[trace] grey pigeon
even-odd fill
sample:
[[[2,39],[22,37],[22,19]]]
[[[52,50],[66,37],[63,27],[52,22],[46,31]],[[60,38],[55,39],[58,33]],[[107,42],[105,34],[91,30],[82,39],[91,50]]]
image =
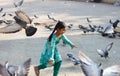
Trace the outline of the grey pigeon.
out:
[[[104,49],[97,49],[97,53],[102,57],[107,58],[109,54],[108,52],[110,51],[113,45],[113,42],[109,43]]]
[[[85,75],[86,76],[102,76],[103,69],[102,71],[101,66],[101,65],[102,64],[98,65],[94,62],[87,56],[83,53],[84,52],[79,51],[79,57],[81,61],[81,68],[83,72]]]
[[[14,2],[14,6],[16,7],[20,7],[22,5],[24,0],[22,0],[18,2]]]
[[[72,56],[71,60],[75,66],[76,65],[77,65],[81,63],[81,60],[79,58],[73,57]]]
[[[89,19],[88,17],[87,20],[88,24],[89,22],[93,22],[89,20]]]
[[[5,26],[0,28],[0,33],[5,33],[6,34],[11,33],[15,33],[21,30],[22,28],[20,25],[15,22],[10,24],[3,23],[2,25],[6,25]]]
[[[25,61],[22,65],[18,66],[17,72],[17,76],[28,76],[29,71],[31,62],[31,58],[29,58],[29,59]]]
[[[17,23],[18,23],[21,27],[22,25],[25,30],[27,36],[31,36],[35,34],[37,30],[37,28],[36,28],[32,25],[32,21],[28,15],[24,12],[20,10],[21,11],[16,11],[16,13],[15,11],[16,15],[15,19]],[[30,24],[30,26],[27,26],[27,24]]]
[[[81,63],[81,60],[79,58],[75,57],[74,57],[72,53],[67,53],[68,58],[72,61],[74,65],[77,65]]]
[[[5,65],[0,64],[0,74],[3,76],[10,76],[8,73],[8,72]]]
[[[9,65],[9,64],[7,60],[5,65],[8,72],[10,76],[15,76],[15,73],[18,68],[18,67],[13,65]]]
[[[3,10],[3,8],[1,8],[0,11],[1,13]]]

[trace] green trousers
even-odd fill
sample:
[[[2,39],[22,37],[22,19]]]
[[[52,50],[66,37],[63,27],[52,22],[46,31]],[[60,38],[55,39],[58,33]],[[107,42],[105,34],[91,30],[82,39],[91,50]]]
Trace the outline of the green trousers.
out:
[[[53,67],[54,66],[53,70],[54,70],[53,76],[58,76],[59,71],[61,66],[62,61],[61,61],[54,63]],[[40,70],[41,69],[47,68],[47,66],[43,64],[44,65],[38,65],[38,69]]]

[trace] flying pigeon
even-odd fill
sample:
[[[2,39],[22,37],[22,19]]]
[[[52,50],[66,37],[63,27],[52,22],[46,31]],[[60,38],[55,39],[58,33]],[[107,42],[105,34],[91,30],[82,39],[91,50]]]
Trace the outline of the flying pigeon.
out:
[[[0,74],[3,76],[10,76],[8,73],[8,72],[5,65],[0,64]]]
[[[16,7],[20,7],[22,5],[24,0],[22,0],[18,2],[14,2],[14,6]]]
[[[6,68],[9,75],[10,76],[28,76],[28,74],[30,67],[31,62],[31,58],[27,59],[22,65],[15,66],[13,65],[9,65],[7,61],[6,65]]]
[[[31,58],[30,58],[23,63],[23,64],[18,66],[17,72],[17,76],[28,76],[29,71],[31,62]]]
[[[74,57],[72,53],[67,53],[68,58],[72,61],[74,65],[77,65],[81,63],[80,59],[76,57]]]
[[[5,64],[8,74],[11,76],[15,76],[15,73],[18,68],[18,67],[13,65],[9,65],[8,61],[7,60]]]
[[[120,76],[120,65],[114,65],[109,67],[108,67],[104,69],[103,74],[103,76]]]
[[[71,60],[75,66],[76,65],[77,65],[81,63],[81,60],[79,58],[73,57],[72,56]]]
[[[54,21],[55,22],[59,21],[55,19],[51,17],[50,16],[51,15],[48,15],[48,18]]]
[[[26,32],[27,37],[28,36],[31,36],[35,34],[37,30],[37,28],[36,28],[32,26],[31,27],[32,23],[32,21],[26,13],[20,10],[21,11],[16,11],[15,14],[16,12],[16,16],[14,18],[18,24],[24,28]],[[30,26],[27,26],[27,24],[31,24]]]
[[[110,51],[113,45],[113,42],[109,43],[105,48],[106,49],[97,49],[97,53],[102,57],[103,57],[107,58],[109,54],[108,52]]]
[[[102,76],[102,73],[103,71],[101,67],[101,64],[98,65],[94,62],[87,56],[82,52],[80,50],[79,55],[79,57],[81,61],[81,65],[80,65],[82,70],[85,75],[86,76]]]
[[[5,33],[6,34],[11,33],[15,33],[23,29],[22,28],[19,24],[18,24],[14,22],[15,23],[12,23],[8,24],[5,23],[1,24],[6,26],[0,28],[0,33]]]
[[[81,66],[82,70],[85,75],[86,76],[120,76],[120,65],[114,65],[104,69],[103,70],[101,64],[98,65],[94,62],[87,56],[82,52],[80,50],[79,55],[79,57],[81,61]]]

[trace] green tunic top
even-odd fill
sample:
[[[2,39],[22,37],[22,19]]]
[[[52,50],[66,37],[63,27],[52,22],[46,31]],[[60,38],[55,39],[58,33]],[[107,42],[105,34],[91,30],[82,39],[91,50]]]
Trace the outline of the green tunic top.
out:
[[[42,65],[46,65],[47,66],[50,59],[54,60],[53,61],[53,65],[55,62],[58,62],[62,60],[61,55],[60,56],[59,52],[57,48],[57,45],[61,39],[67,44],[71,46],[74,44],[69,40],[67,38],[65,35],[60,35],[62,36],[58,39],[55,34],[53,34],[51,40],[51,42],[47,41],[49,40],[46,41],[44,49],[42,53],[41,52],[40,64]]]

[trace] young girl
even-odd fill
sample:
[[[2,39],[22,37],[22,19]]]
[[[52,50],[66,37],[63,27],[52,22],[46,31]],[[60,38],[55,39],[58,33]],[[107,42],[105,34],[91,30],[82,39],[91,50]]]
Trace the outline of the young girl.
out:
[[[59,20],[55,27],[53,31],[47,40],[43,51],[41,54],[40,63],[40,65],[34,67],[34,68],[36,75],[37,76],[39,76],[39,70],[42,69],[43,69],[49,66],[54,66],[54,71],[53,76],[58,76],[58,75],[62,61],[61,54],[60,56],[59,52],[57,48],[57,45],[61,39],[67,44],[71,46],[71,48],[74,48],[75,46],[71,41],[67,39],[67,38],[64,34],[66,30],[65,29],[65,23],[64,23],[60,21]]]

